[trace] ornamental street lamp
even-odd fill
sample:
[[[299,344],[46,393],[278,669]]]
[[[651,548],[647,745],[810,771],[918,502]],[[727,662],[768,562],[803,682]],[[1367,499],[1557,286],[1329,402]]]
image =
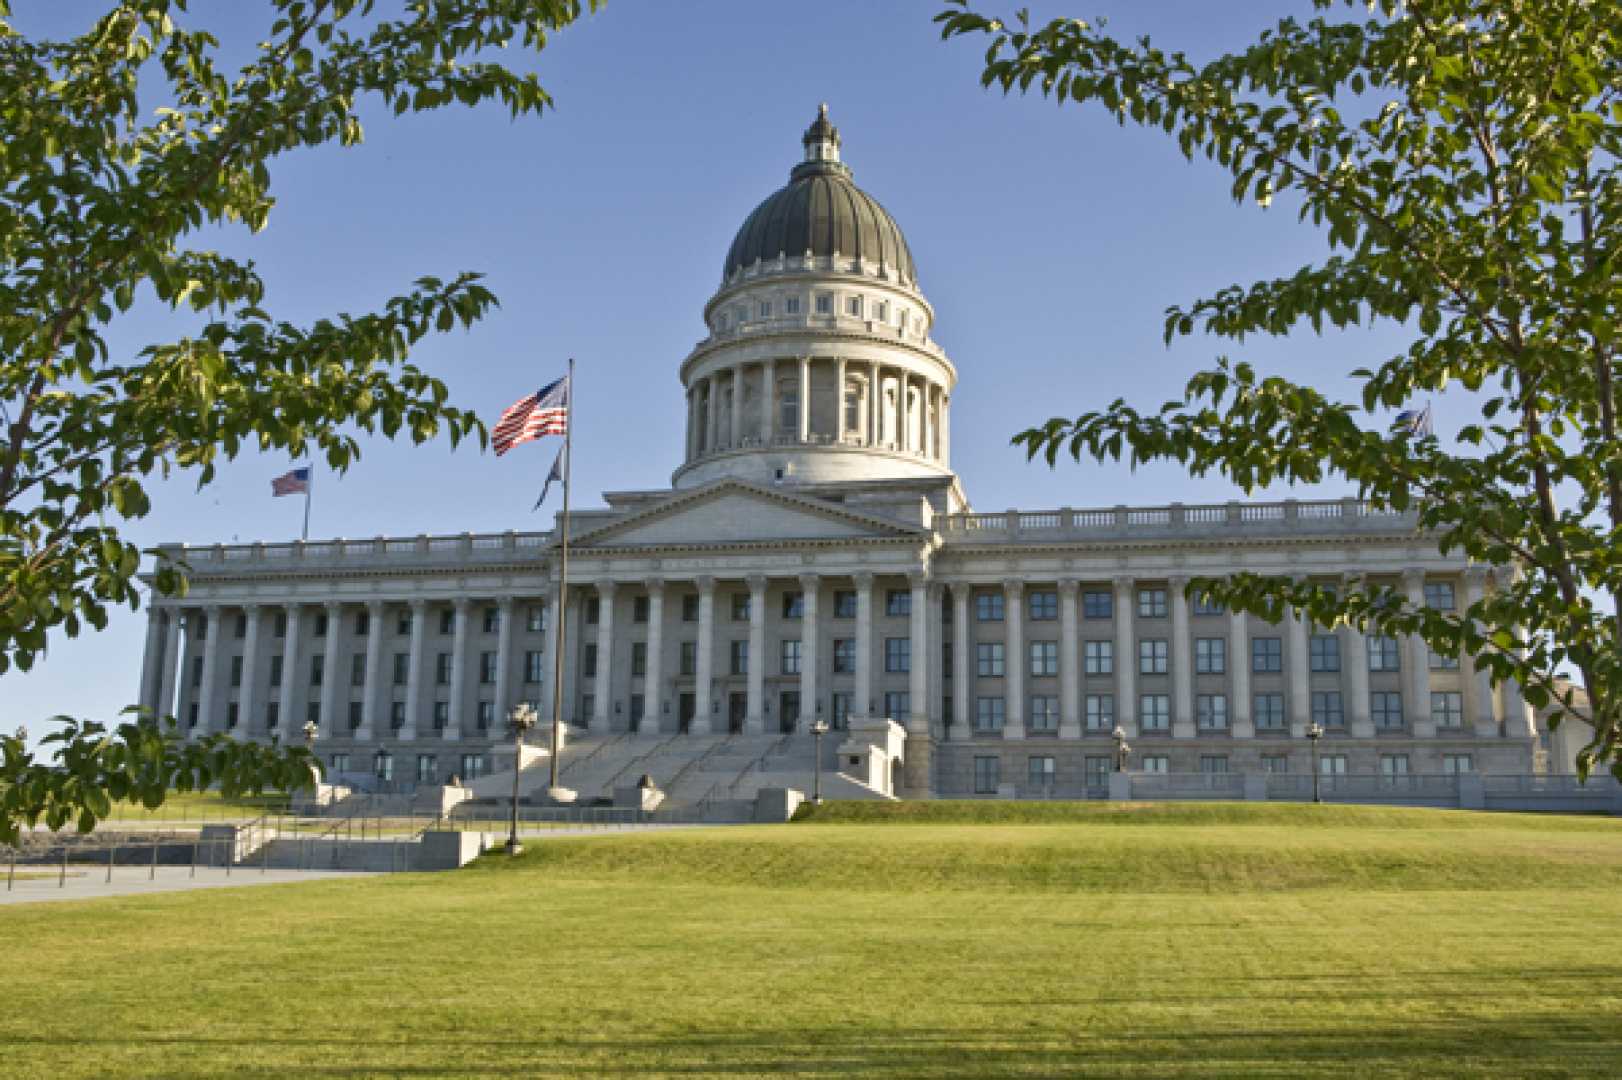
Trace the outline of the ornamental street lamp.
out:
[[[317,723],[312,720],[306,722],[301,729],[307,749],[313,750],[313,745],[317,737],[319,730]]]
[[[815,753],[814,772],[814,788],[812,800],[814,805],[821,805],[822,799],[820,778],[821,774],[821,740],[830,728],[827,722],[819,718],[811,724],[809,729],[814,738]]]
[[[523,851],[518,834],[518,804],[522,749],[524,738],[528,731],[536,725],[538,719],[535,709],[527,702],[522,702],[513,709],[509,716],[509,723],[515,739],[514,777],[511,804],[511,828],[506,847],[509,856],[516,856]]]
[[[1323,726],[1315,722],[1307,728],[1305,733],[1310,742],[1312,755],[1313,803],[1321,803],[1320,782],[1320,772],[1318,750],[1318,741],[1324,734]]]
[[[1126,735],[1123,729],[1117,724],[1111,733],[1115,744],[1114,761],[1114,771],[1118,773],[1125,772],[1131,749],[1126,740]]]

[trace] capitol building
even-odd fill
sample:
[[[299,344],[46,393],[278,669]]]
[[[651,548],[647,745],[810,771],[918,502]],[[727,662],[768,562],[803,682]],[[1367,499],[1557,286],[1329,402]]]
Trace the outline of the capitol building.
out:
[[[571,514],[561,696],[568,781],[589,799],[644,771],[678,797],[732,795],[774,760],[810,762],[812,723],[829,725],[825,767],[874,797],[1084,797],[1105,791],[1120,738],[1130,745],[1127,769],[1138,774],[1309,774],[1388,776],[1534,772],[1538,722],[1515,687],[1413,641],[1246,616],[1185,595],[1189,579],[1238,571],[1399,587],[1413,603],[1460,609],[1499,585],[1502,572],[1439,553],[1407,517],[1349,499],[977,511],[952,468],[951,410],[960,371],[931,335],[935,318],[901,227],[854,179],[825,108],[803,135],[803,159],[738,228],[703,316],[705,335],[679,364],[686,442],[668,489],[604,492],[601,507]],[[485,777],[513,767],[506,714],[525,700],[551,721],[559,562],[555,531],[165,547],[191,576],[186,597],[153,597],[139,700],[194,732],[297,742],[307,721],[319,726],[314,748],[333,774],[406,786]]]

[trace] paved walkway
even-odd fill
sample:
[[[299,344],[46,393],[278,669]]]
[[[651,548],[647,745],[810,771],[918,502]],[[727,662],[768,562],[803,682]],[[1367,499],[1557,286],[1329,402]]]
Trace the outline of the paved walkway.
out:
[[[310,881],[331,878],[349,878],[374,875],[353,871],[309,871],[272,869],[262,872],[255,868],[234,867],[228,875],[222,867],[197,867],[195,877],[187,866],[157,866],[154,878],[150,866],[114,865],[109,883],[106,866],[70,864],[64,884],[59,886],[59,870],[46,866],[18,864],[16,881],[8,892],[4,868],[0,868],[0,905],[61,900],[80,900],[106,897]]]

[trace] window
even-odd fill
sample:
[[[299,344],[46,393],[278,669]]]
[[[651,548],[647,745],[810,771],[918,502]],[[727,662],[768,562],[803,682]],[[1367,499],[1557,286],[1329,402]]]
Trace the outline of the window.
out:
[[[1276,754],[1263,754],[1260,759],[1262,767],[1264,773],[1275,774],[1284,774],[1288,772],[1288,755]]]
[[[942,652],[941,667],[941,678],[950,679],[953,675],[953,651],[951,642],[943,642],[941,648]]]
[[[886,616],[909,616],[911,612],[911,592],[907,590],[899,590],[893,589],[886,592]]]
[[[976,621],[982,622],[995,621],[1003,621],[1005,599],[1002,593],[980,593],[975,595]]]
[[[439,631],[441,635],[449,635],[453,633],[455,624],[455,612],[451,609],[446,609],[441,611],[439,619]]]
[[[1224,755],[1202,755],[1199,760],[1200,772],[1207,775],[1227,774],[1228,770],[1228,757]]]
[[[317,687],[323,685],[324,665],[324,656],[314,654],[311,658],[310,671],[310,686]]]
[[[1453,584],[1446,582],[1425,582],[1423,586],[1423,596],[1425,606],[1432,609],[1444,611],[1451,611],[1455,609],[1455,593]]]
[[[975,731],[989,733],[1003,731],[1005,717],[1005,700],[1000,697],[978,697],[976,701],[976,709],[974,725]]]
[[[680,643],[679,668],[679,674],[686,676],[696,675],[696,642],[685,641]]]
[[[1376,692],[1371,694],[1371,711],[1376,729],[1396,729],[1403,727],[1402,701],[1400,693],[1390,692]]]
[[[1347,757],[1342,754],[1329,754],[1319,757],[1319,773],[1328,776],[1343,776],[1347,774]]]
[[[1282,643],[1280,638],[1254,638],[1251,643],[1252,649],[1252,671],[1259,673],[1276,673],[1282,671]]]
[[[538,650],[525,650],[523,657],[523,676],[524,682],[531,684],[541,683],[543,676],[543,653]],[[633,659],[635,656],[635,649],[643,643],[636,643],[633,647]]]
[[[1139,673],[1144,674],[1166,674],[1168,670],[1168,642],[1163,639],[1146,639],[1139,642]]]
[[[1085,781],[1088,788],[1102,788],[1107,787],[1112,765],[1111,759],[1106,756],[1088,756],[1084,759]]]
[[[1450,753],[1442,755],[1442,771],[1444,775],[1458,775],[1473,772],[1473,759],[1471,754],[1465,753]]]
[[[1107,591],[1085,591],[1082,595],[1082,609],[1084,617],[1090,619],[1110,619],[1112,615],[1112,594]]]
[[[1005,673],[1005,656],[1003,643],[987,642],[976,644],[976,675],[983,677],[1002,677]]]
[[[1140,731],[1164,731],[1168,729],[1170,720],[1169,696],[1164,694],[1148,694],[1140,696]]]
[[[730,602],[732,621],[749,621],[751,597],[750,593],[733,593]]]
[[[1339,641],[1335,635],[1313,635],[1309,642],[1309,667],[1312,672],[1337,672],[1341,671]]]
[[[882,301],[878,301],[875,306],[874,317],[875,321],[884,322],[888,321],[889,313],[888,303]]]
[[[1034,641],[1029,643],[1029,668],[1031,676],[1048,677],[1057,675],[1059,664],[1058,643],[1053,641]]]
[[[1085,696],[1084,709],[1086,731],[1105,732],[1113,729],[1115,721],[1114,698],[1113,694],[1095,694]]]
[[[905,673],[910,672],[910,638],[886,638],[885,643],[885,669],[887,673]]]
[[[230,680],[229,684],[233,687],[240,687],[242,683],[243,669],[243,657],[239,656],[231,656],[230,673]]]
[[[1056,696],[1044,695],[1034,695],[1029,700],[1029,723],[1031,732],[1039,734],[1054,734],[1058,731],[1059,715],[1059,700]]]
[[[442,732],[449,726],[449,702],[436,700],[433,704],[433,726],[435,731]]]
[[[1169,770],[1169,756],[1158,755],[1145,755],[1139,759],[1141,772],[1155,774],[1166,774]],[[1108,772],[1109,758],[1099,758],[1106,766],[1104,772]],[[1107,783],[1107,778],[1100,783]]]
[[[483,608],[482,619],[482,628],[484,633],[489,634],[498,632],[500,621],[500,611],[498,607],[491,606]],[[595,622],[597,618],[595,614],[597,602],[596,598],[591,598],[588,607],[590,617],[588,621]]]
[[[784,308],[785,314],[796,315],[800,313],[800,298],[796,296],[791,296],[784,299]]]
[[[976,794],[997,794],[999,787],[999,759],[994,756],[975,756],[974,761],[974,790]]]
[[[374,773],[377,778],[386,781],[391,781],[393,776],[393,757],[388,751],[380,750],[374,756]]]
[[[846,674],[855,672],[856,660],[855,639],[834,639],[833,648],[832,671],[837,674]]]
[[[487,700],[479,700],[476,706],[476,725],[478,730],[482,732],[489,731],[494,722],[494,702]]]
[[[1201,674],[1221,674],[1225,672],[1226,664],[1226,640],[1221,638],[1201,638],[1195,640],[1195,672]]]
[[[1344,726],[1344,714],[1342,696],[1339,691],[1313,691],[1311,698],[1312,722],[1326,728],[1339,728]]]
[[[1226,695],[1217,694],[1203,694],[1196,697],[1196,714],[1197,728],[1202,731],[1225,731],[1228,727],[1228,704]]]
[[[910,716],[910,693],[903,691],[892,691],[884,693],[885,715],[892,720],[904,720]]]
[[[857,613],[857,592],[850,590],[835,590],[833,598],[834,602],[833,613],[833,618],[854,618]]]
[[[1086,675],[1108,675],[1113,673],[1113,641],[1088,641],[1083,644],[1084,670]]]
[[[601,616],[601,596],[589,596],[584,599],[584,622],[588,625],[595,625],[599,623]],[[485,609],[484,633],[494,632],[495,628],[490,618],[490,609]]]
[[[526,610],[526,620],[525,627],[528,632],[543,632],[545,628],[545,609],[543,605],[529,605]],[[638,598],[644,602],[644,611],[646,598]]]
[[[1028,594],[1028,607],[1030,619],[1038,621],[1054,620],[1058,618],[1058,593],[1050,590],[1039,590]]]
[[[349,727],[352,732],[357,730],[361,727],[363,719],[363,707],[361,702],[353,701],[348,704],[348,717]]]
[[[1394,672],[1400,670],[1400,650],[1397,642],[1393,637],[1373,636],[1368,639],[1369,671],[1374,672]]]
[[[337,753],[330,756],[331,767],[334,772],[344,773],[349,771],[350,765],[349,754],[345,753]]]
[[[1431,704],[1431,718],[1439,727],[1462,727],[1462,694],[1456,691],[1435,691],[1430,694]]]
[[[307,702],[306,713],[307,722],[315,724],[319,726],[321,721],[320,704],[318,701]]]
[[[364,686],[366,682],[366,658],[364,654],[354,654],[351,659],[351,686]]]
[[[196,638],[199,642],[207,640],[209,618],[205,615],[198,615],[187,622],[188,636],[195,629]]]
[[[193,658],[191,673],[191,686],[198,687],[202,683],[203,663],[203,659],[200,655]]]
[[[393,654],[392,680],[394,685],[406,685],[409,680],[410,668],[410,658],[408,653],[397,653]]]
[[[274,636],[279,639],[285,638],[287,632],[288,622],[288,615],[284,612],[277,612],[273,621],[274,631]]]
[[[796,590],[783,594],[782,613],[784,619],[802,619],[804,612],[804,593]]]
[[[1253,704],[1253,712],[1254,724],[1257,730],[1282,730],[1285,726],[1283,694],[1277,693],[1262,693],[1254,695]]]
[[[235,617],[234,626],[234,637],[238,639],[244,639],[246,634],[248,619],[246,614],[239,614]]]
[[[645,718],[646,704],[645,695],[640,693],[631,693],[629,701],[629,719],[633,729],[639,728],[641,721]]]
[[[1440,670],[1445,671],[1458,670],[1461,664],[1458,657],[1439,654],[1433,650],[1428,650],[1428,666],[1430,670]]]
[[[317,615],[315,621],[315,636],[319,638],[323,638],[327,635],[328,629],[328,616],[324,613]]]
[[[631,676],[636,677],[645,677],[647,666],[647,642],[632,642],[631,647]]]
[[[284,658],[280,653],[270,657],[269,682],[272,687],[279,686],[282,681]]]
[[[226,727],[229,730],[233,730],[238,726],[239,720],[239,703],[235,702],[229,702],[227,706]]]
[[[596,676],[598,668],[598,648],[596,643],[583,644],[581,665],[582,669],[582,677],[591,678]]]
[[[188,717],[188,728],[194,729],[198,726],[199,718],[199,703],[194,701],[189,704]]]
[[[460,758],[461,773],[464,780],[477,779],[483,772],[484,756],[477,754],[462,754]]]
[[[497,654],[493,652],[480,652],[480,684],[490,684],[496,681]],[[588,646],[591,655],[594,659],[594,646]]]
[[[729,643],[729,670],[732,675],[744,675],[748,673],[749,653],[749,641],[733,641]]]
[[[404,702],[396,701],[391,703],[390,716],[390,725],[392,731],[400,731],[406,724],[406,710]]]
[[[451,682],[452,668],[452,653],[442,652],[436,655],[436,664],[435,681],[436,685],[447,685]]]
[[[815,310],[816,314],[824,315],[831,314],[832,310],[832,298],[831,294],[820,294],[815,297]]]
[[[861,317],[863,310],[863,301],[861,297],[857,296],[847,297],[846,306],[847,315],[855,317]]]
[[[1167,617],[1167,590],[1163,589],[1139,589],[1137,594],[1138,608],[1138,616],[1144,618]]]
[[[801,664],[802,658],[801,641],[797,639],[790,639],[781,641],[781,673],[787,675],[796,675],[801,674]]]
[[[770,301],[763,300],[759,302],[757,310],[759,318],[769,318],[772,313],[772,305]]]
[[[405,636],[411,634],[413,617],[410,609],[404,609],[397,613],[396,633],[401,636]]]
[[[1225,614],[1225,606],[1221,601],[1211,598],[1208,594],[1200,593],[1194,597],[1192,607],[1194,615],[1214,616]]]
[[[1051,788],[1056,782],[1056,762],[1053,756],[1042,755],[1028,757],[1028,781],[1030,786],[1034,788]]]
[[[586,723],[595,716],[595,694],[586,693],[581,695],[580,715],[582,719],[581,723]]]
[[[417,781],[424,784],[431,783],[437,775],[437,760],[434,755],[420,754],[417,757],[417,767],[416,771]]]
[[[1405,754],[1381,754],[1379,761],[1381,776],[1386,777],[1406,776],[1409,772],[1409,756]]]
[[[365,611],[361,611],[356,614],[355,619],[355,636],[365,636],[369,634],[370,624],[369,613]]]
[[[852,694],[848,692],[836,692],[831,696],[832,716],[832,725],[835,730],[846,730],[848,726],[848,719],[851,712]]]
[[[632,602],[633,610],[632,614],[633,622],[641,624],[647,623],[649,619],[650,603],[649,599],[646,595],[634,596]]]

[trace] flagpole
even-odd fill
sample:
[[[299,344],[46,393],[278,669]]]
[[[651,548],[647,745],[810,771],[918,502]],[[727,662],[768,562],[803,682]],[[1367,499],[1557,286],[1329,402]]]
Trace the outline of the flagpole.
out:
[[[305,486],[306,500],[301,537],[301,542],[307,542],[311,500],[313,489],[314,473],[312,460],[312,464],[308,466],[309,470],[309,477]]]
[[[567,602],[568,549],[572,458],[573,405],[574,391],[573,385],[574,362],[572,357],[568,361],[563,482],[563,502],[560,526],[560,570],[556,609],[554,613],[555,629],[554,667],[549,764],[550,789],[556,789],[560,786],[559,771],[559,719],[561,711],[564,644]]]

